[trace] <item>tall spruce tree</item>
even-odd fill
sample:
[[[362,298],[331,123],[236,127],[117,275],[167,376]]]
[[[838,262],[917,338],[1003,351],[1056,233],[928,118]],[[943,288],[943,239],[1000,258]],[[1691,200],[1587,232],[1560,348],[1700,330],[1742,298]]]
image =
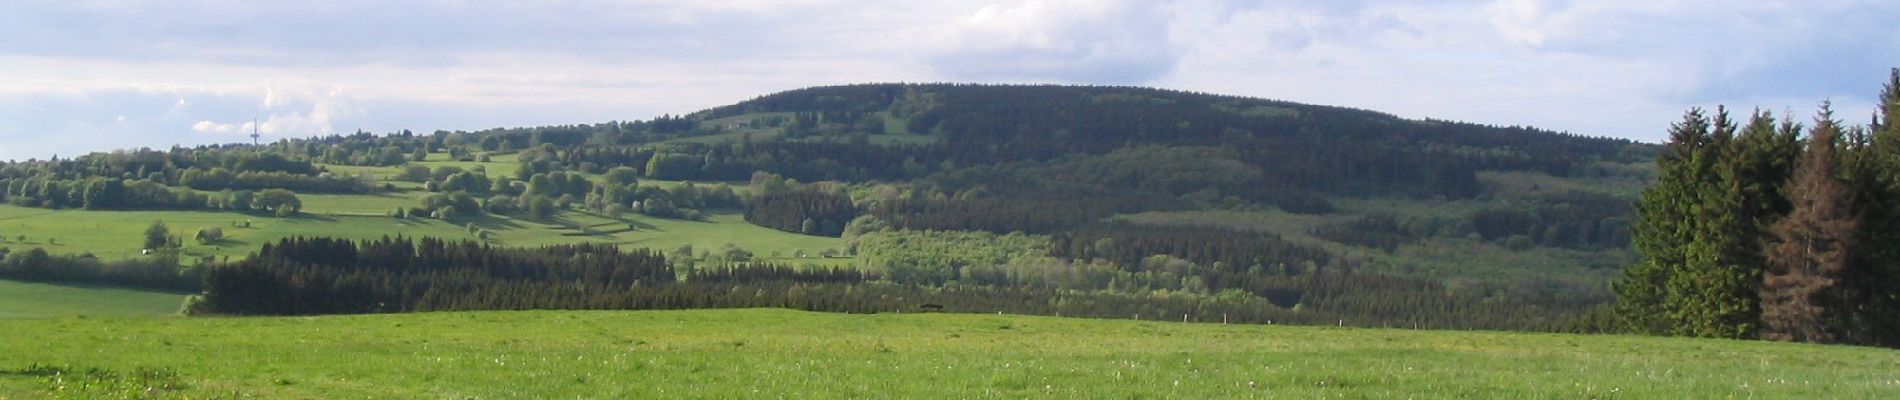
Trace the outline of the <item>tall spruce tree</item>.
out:
[[[1732,185],[1730,190],[1742,198],[1740,209],[1751,222],[1740,235],[1749,238],[1741,243],[1746,245],[1748,255],[1758,261],[1762,256],[1759,238],[1763,237],[1768,226],[1787,214],[1791,206],[1783,191],[1785,184],[1793,177],[1795,161],[1801,156],[1800,125],[1790,119],[1780,122],[1767,111],[1757,110],[1741,130],[1726,156],[1725,181]]]
[[[1900,246],[1892,245],[1900,242],[1900,67],[1890,70],[1890,79],[1884,86],[1880,99],[1880,119],[1874,131],[1872,151],[1881,162],[1877,163],[1880,179],[1878,224],[1880,235],[1874,239],[1881,251],[1878,264],[1868,266],[1870,270],[1877,271],[1866,282],[1868,288],[1879,294],[1871,297],[1873,308],[1865,314],[1875,316],[1869,336],[1875,339],[1870,343],[1892,347],[1900,347]]]
[[[1659,175],[1655,184],[1645,189],[1637,206],[1638,217],[1632,226],[1632,239],[1642,261],[1625,269],[1625,277],[1615,287],[1620,299],[1618,310],[1633,331],[1652,334],[1680,334],[1677,296],[1670,289],[1670,284],[1678,269],[1688,261],[1687,247],[1694,241],[1697,222],[1694,205],[1704,191],[1702,181],[1708,174],[1707,162],[1712,153],[1708,118],[1698,109],[1690,109],[1670,130],[1670,139],[1657,161]]]
[[[1643,193],[1633,234],[1643,262],[1626,269],[1626,276],[1617,286],[1620,312],[1635,331],[1654,334],[1734,338],[1753,337],[1760,321],[1760,286],[1764,264],[1760,240],[1767,226],[1786,212],[1787,202],[1780,189],[1791,172],[1791,161],[1799,151],[1795,133],[1777,129],[1775,119],[1758,111],[1738,133],[1726,110],[1719,108],[1712,119],[1693,109],[1671,128],[1671,141],[1658,162],[1661,172],[1657,183]]]
[[[1842,307],[1849,307],[1841,341],[1888,346],[1900,346],[1900,289],[1900,259],[1900,246],[1890,245],[1900,242],[1900,121],[1900,69],[1892,70],[1880,96],[1880,102],[1875,119],[1861,145],[1850,148],[1843,159],[1861,216],[1857,239],[1859,245],[1847,277],[1846,295],[1841,299]]]
[[[1737,338],[1754,336],[1760,319],[1759,288],[1766,262],[1761,243],[1768,227],[1788,212],[1788,202],[1781,189],[1792,174],[1792,163],[1800,153],[1797,131],[1776,129],[1774,117],[1757,110],[1737,135],[1724,109],[1718,108],[1711,130],[1711,144],[1720,152],[1713,161],[1714,173],[1704,190],[1695,210],[1701,223],[1685,251],[1686,259],[1669,281],[1679,307],[1677,334]]]
[[[1725,108],[1718,107],[1711,121],[1706,150],[1697,153],[1698,178],[1690,184],[1696,196],[1685,199],[1692,221],[1689,241],[1683,250],[1684,260],[1666,280],[1667,299],[1672,305],[1670,319],[1676,322],[1675,333],[1690,336],[1735,338],[1751,336],[1759,319],[1757,290],[1761,270],[1757,236],[1751,236],[1755,222],[1750,208],[1760,194],[1743,188],[1753,185],[1746,181],[1752,173],[1762,169],[1740,156],[1747,151],[1735,136],[1735,127]]]
[[[1767,339],[1820,342],[1834,342],[1841,336],[1843,316],[1851,315],[1838,287],[1849,287],[1853,282],[1843,283],[1853,257],[1858,217],[1855,212],[1854,195],[1838,175],[1836,153],[1841,141],[1839,125],[1828,106],[1824,104],[1809,137],[1808,147],[1796,167],[1796,174],[1787,191],[1792,207],[1789,214],[1770,229],[1770,242],[1767,254],[1768,267],[1761,285],[1762,337]]]

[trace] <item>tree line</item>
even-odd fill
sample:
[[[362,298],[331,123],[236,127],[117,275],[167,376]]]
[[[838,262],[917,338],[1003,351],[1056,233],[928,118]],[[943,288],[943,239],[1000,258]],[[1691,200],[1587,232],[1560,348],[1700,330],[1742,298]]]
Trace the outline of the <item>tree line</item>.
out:
[[[248,259],[215,265],[203,272],[203,296],[190,304],[193,313],[237,315],[287,315],[505,309],[659,309],[749,307],[783,307],[832,312],[901,312],[924,311],[1007,313],[1213,322],[1331,324],[1431,328],[1557,330],[1592,329],[1574,317],[1591,299],[1545,300],[1536,303],[1499,301],[1485,291],[1452,291],[1434,282],[1344,273],[1317,273],[1300,276],[1256,277],[1258,282],[1226,290],[1069,288],[968,279],[929,284],[895,282],[856,270],[749,263],[699,269],[681,278],[661,253],[646,250],[622,251],[602,245],[566,245],[529,249],[493,247],[475,242],[394,238],[359,241],[325,238],[291,238],[269,245]]]
[[[112,261],[102,261],[90,254],[74,255],[54,255],[38,247],[16,252],[0,247],[0,278],[33,282],[82,283],[148,288],[172,291],[195,291],[199,289],[206,268],[200,266],[182,267],[175,256],[165,255],[147,258]]]
[[[1056,235],[1051,248],[1051,256],[1077,259],[1098,258],[1112,260],[1124,265],[1140,265],[1144,259],[1157,255],[1168,255],[1207,267],[1203,272],[1210,274],[1298,275],[1317,272],[1322,267],[1333,263],[1332,254],[1322,249],[1291,243],[1272,233],[1236,230],[1212,227],[1166,226],[1140,226],[1125,222],[1109,222],[1086,225],[1069,234]]]
[[[1635,331],[1656,334],[1900,346],[1900,265],[1900,249],[1892,245],[1900,239],[1900,122],[1900,69],[1895,69],[1881,94],[1879,111],[1871,125],[1852,126],[1837,120],[1825,102],[1809,127],[1759,110],[1738,126],[1721,107],[1711,116],[1695,108],[1671,126],[1667,149],[1656,161],[1662,172],[1657,182],[1643,193],[1632,234],[1644,261],[1625,269],[1626,276],[1617,286],[1619,316]]]
[[[196,312],[249,315],[277,315],[394,312],[441,309],[473,300],[504,301],[510,298],[534,298],[526,293],[509,293],[581,285],[620,288],[673,283],[677,276],[659,253],[645,250],[623,252],[609,246],[582,244],[525,249],[499,248],[473,242],[452,242],[429,238],[418,239],[388,238],[358,242],[331,238],[290,238],[263,247],[257,254],[242,261],[214,266],[205,276],[203,300],[193,305]]]
[[[91,210],[136,210],[140,209],[191,210],[269,211],[281,217],[297,214],[302,208],[302,203],[295,192],[283,189],[247,190],[225,190],[207,193],[182,187],[171,187],[146,179],[132,180],[94,177],[76,181],[56,180],[33,177],[18,179],[0,178],[0,201],[19,206],[57,209],[80,208]]]

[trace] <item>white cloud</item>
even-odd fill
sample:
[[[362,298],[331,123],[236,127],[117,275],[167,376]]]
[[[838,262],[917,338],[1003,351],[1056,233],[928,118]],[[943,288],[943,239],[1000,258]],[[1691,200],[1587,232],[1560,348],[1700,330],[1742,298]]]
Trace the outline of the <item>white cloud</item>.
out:
[[[289,99],[284,97],[278,96],[274,86],[268,85],[265,88],[265,94],[259,107],[266,110],[278,108],[289,105]]]
[[[1022,2],[990,4],[958,19],[947,27],[948,36],[931,63],[937,70],[952,78],[986,80],[1032,80],[1132,84],[1150,81],[1172,70],[1179,54],[1169,35],[1171,11],[1160,3],[1137,1],[1027,0]]]
[[[1542,0],[1497,0],[1486,8],[1491,15],[1491,21],[1498,30],[1511,41],[1531,46],[1541,46],[1545,40],[1544,26],[1549,22],[1543,18],[1544,5]]]
[[[207,120],[202,120],[192,125],[192,130],[201,133],[230,133],[238,131],[239,126],[232,124],[222,124]]]
[[[246,121],[220,122],[209,120],[199,121],[192,126],[193,132],[219,134],[238,133],[248,135],[254,130],[261,135],[277,137],[304,137],[334,134],[358,129],[347,124],[363,124],[368,111],[339,88],[307,84],[285,86],[272,84],[264,88],[260,107],[269,112],[268,116],[256,122]]]
[[[478,3],[349,1],[305,3],[170,2],[166,3],[0,2],[0,81],[0,141],[13,144],[0,158],[21,158],[115,147],[229,141],[255,119],[267,136],[299,136],[370,131],[461,129],[638,119],[720,105],[779,90],[826,84],[902,81],[1045,82],[1146,85],[1366,108],[1412,117],[1438,117],[1658,140],[1665,125],[1687,107],[1725,104],[1809,111],[1822,97],[1834,99],[1844,118],[1858,119],[1889,68],[1900,63],[1900,42],[1874,39],[1900,36],[1900,1],[1824,0],[1809,2],[1719,2],[1711,0],[1357,0],[1322,2],[1267,2],[1240,0],[962,0],[942,2],[803,1]]]

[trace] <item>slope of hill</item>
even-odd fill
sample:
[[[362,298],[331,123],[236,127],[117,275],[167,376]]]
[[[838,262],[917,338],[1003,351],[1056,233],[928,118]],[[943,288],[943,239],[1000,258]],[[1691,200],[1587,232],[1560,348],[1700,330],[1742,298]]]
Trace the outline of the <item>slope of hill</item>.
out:
[[[916,314],[847,315],[775,310],[701,310],[626,312],[493,312],[311,317],[153,319],[57,319],[7,322],[8,340],[0,342],[0,398],[49,395],[82,398],[134,391],[155,398],[253,397],[266,398],[646,398],[650,397],[925,398],[1059,397],[1088,398],[1255,398],[1259,397],[1438,398],[1890,398],[1900,395],[1900,380],[1893,375],[1900,353],[1883,349],[1673,338],[1202,324],[988,315]]]
[[[1650,175],[1654,146],[1523,128],[1409,120],[1363,110],[1142,88],[1108,87],[877,84],[799,89],[700,112],[641,121],[459,132],[338,135],[272,143],[101,153],[71,159],[6,163],[0,167],[0,246],[19,255],[34,247],[73,256],[72,266],[146,258],[140,232],[155,219],[170,222],[172,244],[153,251],[178,255],[185,265],[239,261],[257,247],[283,238],[320,235],[352,239],[428,236],[514,247],[583,243],[659,248],[683,279],[697,270],[721,270],[759,261],[859,267],[878,285],[921,286],[920,293],[970,285],[1020,293],[1079,293],[1123,299],[1185,298],[1189,302],[1269,302],[1287,312],[1346,317],[1353,322],[1553,329],[1552,321],[1583,314],[1609,299],[1608,281],[1633,256],[1628,248],[1629,205]],[[0,271],[20,279],[49,279],[42,262],[9,256]],[[1009,249],[987,249],[982,235],[1009,238]],[[1026,300],[1022,310],[1063,309]]]

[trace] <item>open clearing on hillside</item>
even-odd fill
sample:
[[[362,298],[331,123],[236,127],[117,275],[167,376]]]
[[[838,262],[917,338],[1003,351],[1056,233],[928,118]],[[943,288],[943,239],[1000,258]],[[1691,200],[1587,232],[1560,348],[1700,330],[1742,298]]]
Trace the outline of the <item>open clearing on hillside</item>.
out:
[[[185,295],[145,290],[23,282],[0,280],[0,321],[15,319],[83,316],[92,317],[162,316],[176,314]]]
[[[844,247],[840,238],[796,234],[748,224],[737,210],[711,210],[704,222],[634,216],[619,220],[573,211],[562,212],[549,222],[488,215],[452,223],[433,219],[398,219],[382,216],[328,215],[311,212],[290,218],[222,211],[113,211],[57,210],[0,205],[0,246],[20,252],[37,246],[57,255],[91,253],[105,260],[140,257],[143,233],[153,221],[163,220],[176,236],[186,238],[182,253],[189,258],[209,256],[239,258],[256,251],[260,245],[293,236],[325,236],[354,239],[371,239],[385,236],[434,237],[456,240],[475,239],[466,224],[492,231],[492,243],[511,246],[535,246],[568,243],[605,243],[621,245],[624,250],[645,247],[669,252],[689,243],[698,251],[716,251],[731,242],[752,251],[758,258],[800,264],[853,265],[841,259],[792,259],[797,251],[814,256],[824,250]],[[350,204],[367,204],[365,211],[382,208],[375,196],[310,195],[305,206],[328,210]],[[189,240],[198,229],[223,228],[226,239],[209,245]],[[248,220],[250,227],[233,226]]]
[[[29,373],[53,368],[173,371],[189,395],[239,394],[267,398],[980,398],[1009,397],[1124,398],[1296,397],[1399,398],[1892,398],[1900,395],[1900,351],[1867,348],[1675,338],[1167,323],[989,315],[929,314],[847,315],[756,309],[672,311],[549,311],[261,318],[38,319],[5,322],[8,338],[0,348],[0,397],[32,395],[46,389],[49,378]]]
[[[393,210],[418,206],[429,193],[415,189],[361,194],[299,193],[304,213],[290,218],[276,218],[264,213],[245,213],[226,211],[103,211],[72,209],[57,210],[0,204],[0,247],[18,251],[39,247],[55,254],[92,254],[107,261],[142,256],[143,231],[154,221],[164,221],[176,236],[185,238],[182,253],[190,264],[202,257],[239,258],[256,251],[259,245],[294,236],[326,236],[353,239],[371,239],[385,236],[434,237],[455,240],[476,239],[468,225],[489,231],[492,245],[531,246],[574,243],[604,243],[621,245],[625,249],[646,248],[669,251],[691,244],[697,252],[718,251],[728,243],[743,247],[764,261],[835,266],[856,265],[843,259],[794,258],[800,252],[814,257],[827,249],[842,249],[846,243],[840,238],[796,234],[749,224],[740,210],[703,210],[707,217],[700,221],[659,218],[633,214],[617,219],[573,209],[558,212],[554,218],[545,221],[511,216],[486,215],[449,221],[422,218],[398,219],[388,216]],[[513,154],[501,155],[487,163],[448,161],[447,153],[438,153],[415,165],[431,166],[484,167],[492,174],[511,176],[518,165]],[[341,174],[364,174],[383,180],[401,172],[401,167],[323,166]],[[199,229],[222,228],[226,239],[209,245],[189,240]],[[643,180],[641,185],[668,188],[683,184],[678,181]],[[377,181],[403,187],[420,186],[414,182]],[[744,182],[728,182],[744,192]],[[601,178],[594,173],[588,177],[597,181]]]

